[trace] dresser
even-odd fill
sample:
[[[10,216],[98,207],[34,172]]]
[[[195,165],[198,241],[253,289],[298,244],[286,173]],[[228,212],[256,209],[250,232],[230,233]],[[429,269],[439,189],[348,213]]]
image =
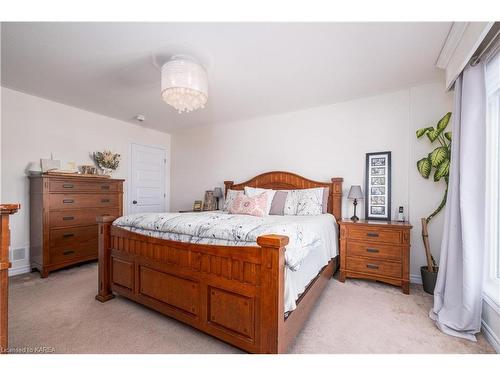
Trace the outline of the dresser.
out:
[[[409,263],[410,241],[410,231],[412,227],[408,222],[369,221],[361,220],[355,222],[347,219],[343,219],[339,222],[340,230],[340,281],[344,282],[347,278],[360,278],[380,281],[401,287],[404,294],[409,294]]]
[[[42,277],[47,277],[49,272],[81,262],[98,259],[98,237],[96,217],[104,215],[122,216],[123,209],[123,180],[98,177],[47,175],[30,176],[30,248],[31,268],[39,271]]]

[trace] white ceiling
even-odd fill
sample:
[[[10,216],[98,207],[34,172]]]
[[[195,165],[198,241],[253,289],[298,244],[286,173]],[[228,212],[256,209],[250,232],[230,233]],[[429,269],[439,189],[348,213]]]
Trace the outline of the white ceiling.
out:
[[[2,23],[2,85],[22,91],[133,123],[135,114],[145,114],[145,126],[168,132],[189,126],[230,121],[306,108],[402,88],[414,84],[442,79],[442,72],[435,68],[435,63],[452,23],[438,23]],[[152,54],[161,62],[178,53],[193,55],[206,67],[209,79],[209,100],[206,109],[180,115],[162,101],[160,95],[160,72],[152,62]]]

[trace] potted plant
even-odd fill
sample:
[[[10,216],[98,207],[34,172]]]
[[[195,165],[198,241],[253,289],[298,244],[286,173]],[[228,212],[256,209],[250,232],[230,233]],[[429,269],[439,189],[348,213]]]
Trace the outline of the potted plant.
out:
[[[102,152],[94,152],[92,156],[94,160],[97,165],[102,171],[104,175],[110,176],[112,172],[118,168],[120,161],[120,154],[115,154],[110,151],[106,150]]]
[[[452,137],[451,132],[444,132],[447,127],[451,116],[451,112],[449,112],[440,119],[435,127],[428,127],[417,130],[416,137],[420,138],[426,135],[432,145],[437,141],[438,145],[429,155],[417,161],[417,168],[422,177],[428,179],[433,170],[433,175],[434,183],[444,179],[445,185],[444,195],[438,207],[426,218],[421,218],[422,232],[422,237],[427,261],[427,265],[421,267],[421,273],[423,288],[428,294],[433,294],[438,272],[438,267],[431,252],[428,234],[428,225],[433,218],[442,210],[446,203],[448,190],[449,178],[449,171],[451,159],[451,143]]]

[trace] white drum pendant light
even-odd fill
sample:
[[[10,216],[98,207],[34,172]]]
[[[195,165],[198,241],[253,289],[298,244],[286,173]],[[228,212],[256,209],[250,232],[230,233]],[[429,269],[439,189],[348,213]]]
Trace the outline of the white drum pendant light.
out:
[[[206,70],[192,58],[185,56],[178,55],[173,57],[161,67],[161,79],[162,97],[165,102],[175,108],[179,113],[186,112],[190,112],[204,107],[208,98],[208,84]]]

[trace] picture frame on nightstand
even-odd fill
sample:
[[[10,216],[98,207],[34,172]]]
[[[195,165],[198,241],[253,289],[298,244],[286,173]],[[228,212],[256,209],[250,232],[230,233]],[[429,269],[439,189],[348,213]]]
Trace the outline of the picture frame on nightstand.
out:
[[[365,218],[369,220],[380,220],[391,221],[391,151],[366,153],[365,180],[365,190],[366,194],[365,207]]]

